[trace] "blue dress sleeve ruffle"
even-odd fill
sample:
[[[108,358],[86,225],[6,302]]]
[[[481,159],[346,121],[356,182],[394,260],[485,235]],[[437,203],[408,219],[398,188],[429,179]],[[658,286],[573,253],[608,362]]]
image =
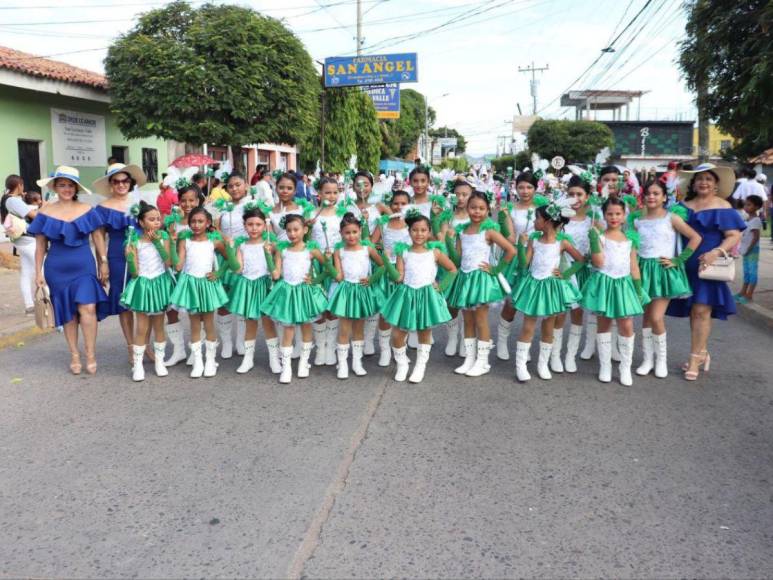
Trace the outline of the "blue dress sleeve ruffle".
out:
[[[95,209],[102,221],[102,225],[108,229],[119,230],[125,230],[129,225],[137,227],[137,223],[134,217],[117,210],[102,206],[97,206]]]
[[[39,212],[27,229],[28,233],[35,235],[42,235],[52,241],[61,241],[65,246],[76,247],[89,243],[89,234],[102,226],[102,220],[99,215],[93,208],[72,221],[65,221],[40,213]]]
[[[722,231],[737,230],[741,231],[747,228],[744,221],[736,210],[731,208],[721,208],[705,210],[696,212],[688,208],[688,222],[692,224],[699,224],[701,229],[705,231],[716,230]]]

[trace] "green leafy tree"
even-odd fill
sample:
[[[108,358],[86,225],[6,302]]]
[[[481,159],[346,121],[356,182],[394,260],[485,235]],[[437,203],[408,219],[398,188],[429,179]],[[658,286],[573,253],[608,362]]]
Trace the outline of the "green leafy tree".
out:
[[[324,109],[324,131],[322,131],[322,120],[318,118],[311,134],[303,141],[301,149],[301,165],[305,171],[313,170],[319,160],[324,171],[342,172],[349,168],[351,156],[356,154],[358,168],[367,169],[373,172],[377,171],[381,153],[381,131],[374,107],[369,97],[357,88],[346,87],[325,90],[321,97],[324,101],[324,108],[320,102],[320,110]],[[324,160],[322,153],[322,137],[324,133]]]
[[[419,137],[425,129],[425,97],[420,93],[412,89],[402,89],[400,93],[401,105],[399,119],[385,122],[389,127],[390,132],[394,134],[399,143],[399,148],[396,156],[405,157],[416,147]],[[430,106],[428,110],[430,128],[435,120],[435,112]]]
[[[701,116],[706,119],[715,119],[720,129],[742,140],[735,152],[744,157],[756,154],[773,144],[773,35],[770,30],[773,23],[773,3],[768,0],[749,0],[742,2],[730,0],[689,0],[686,4],[688,19],[686,28],[687,38],[680,43],[680,67],[686,78],[689,88],[698,94],[697,103]]]
[[[456,153],[460,154],[465,152],[467,143],[463,135],[455,129],[446,127],[446,126],[430,130],[430,136],[434,138],[457,137]]]
[[[516,163],[515,156],[511,155],[504,155],[497,158],[493,159],[491,163],[496,173],[506,174],[508,167],[512,167],[514,169],[521,169],[520,167],[516,167]]]
[[[196,9],[186,2],[179,1],[144,14],[134,28],[114,42],[108,51],[105,67],[110,89],[111,105],[121,131],[129,138],[153,136],[195,144],[231,145],[237,167],[241,164],[241,146],[249,143],[272,142],[293,144],[301,140],[313,130],[318,112],[319,81],[310,56],[300,41],[279,21],[238,6],[206,4]]]
[[[381,151],[382,153],[382,158],[398,157],[400,150],[400,141],[394,125],[382,120],[379,125],[382,141]]]
[[[530,151],[538,153],[541,157],[550,159],[555,156],[563,156],[567,162],[591,162],[599,151],[605,147],[613,148],[614,142],[613,135],[609,127],[602,123],[591,121],[545,120],[540,119],[536,121],[528,131],[527,139]]]
[[[444,159],[440,164],[436,166],[439,169],[444,169],[446,168],[454,170],[457,173],[466,173],[469,169],[470,165],[467,159],[463,155],[458,157]]]

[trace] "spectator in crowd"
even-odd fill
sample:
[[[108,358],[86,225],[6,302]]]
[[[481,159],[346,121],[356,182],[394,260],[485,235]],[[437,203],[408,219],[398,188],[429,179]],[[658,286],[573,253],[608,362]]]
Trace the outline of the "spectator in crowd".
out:
[[[35,264],[35,238],[27,232],[27,226],[37,214],[40,205],[28,204],[24,198],[24,182],[19,175],[11,174],[6,178],[4,195],[0,201],[0,214],[6,233],[13,243],[15,253],[20,256],[20,288],[26,313],[31,315],[34,311],[34,290],[36,277]]]
[[[221,179],[214,177],[211,181],[211,187],[212,185],[211,193],[209,198],[210,202],[215,202],[221,199],[228,201],[230,201],[231,197],[228,193],[222,186]]]
[[[163,217],[169,215],[173,206],[178,204],[178,195],[175,188],[164,183],[164,181],[168,175],[164,173],[162,175],[159,194],[156,200],[156,206]]]
[[[743,285],[740,293],[735,296],[737,302],[744,304],[751,301],[758,281],[758,267],[760,251],[760,238],[763,227],[760,215],[763,205],[763,199],[756,195],[749,195],[744,201],[744,208],[746,228],[742,233],[740,247],[740,254],[743,260]]]

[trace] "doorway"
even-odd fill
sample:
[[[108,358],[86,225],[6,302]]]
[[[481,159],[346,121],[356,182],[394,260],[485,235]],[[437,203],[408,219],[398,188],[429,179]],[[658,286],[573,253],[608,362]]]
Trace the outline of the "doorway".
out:
[[[18,140],[18,150],[20,174],[24,182],[25,191],[41,191],[36,182],[41,178],[40,149],[41,141],[25,140]]]

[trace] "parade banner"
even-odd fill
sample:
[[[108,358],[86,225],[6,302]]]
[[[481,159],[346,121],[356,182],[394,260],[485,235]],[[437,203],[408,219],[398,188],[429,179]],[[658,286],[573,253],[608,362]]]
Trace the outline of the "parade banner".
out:
[[[87,113],[51,108],[53,164],[87,167],[103,167],[107,165],[106,154],[106,144],[105,121],[104,116]]]
[[[417,82],[417,53],[402,53],[400,54],[376,55],[345,57],[330,57],[325,59],[325,88],[334,87],[374,85],[393,83]]]
[[[362,87],[363,92],[366,92],[370,97],[376,110],[378,119],[398,119],[400,116],[400,93],[399,84],[395,83],[389,83],[391,84]]]

